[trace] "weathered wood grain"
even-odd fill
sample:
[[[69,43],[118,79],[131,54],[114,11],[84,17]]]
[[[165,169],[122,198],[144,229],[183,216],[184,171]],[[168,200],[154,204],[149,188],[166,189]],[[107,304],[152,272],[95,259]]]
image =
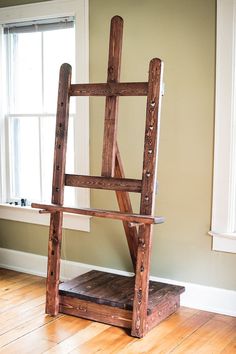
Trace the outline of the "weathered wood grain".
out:
[[[125,83],[111,82],[107,83],[102,83],[80,84],[72,84],[70,87],[70,96],[146,96],[148,89],[148,82],[134,82],[130,83],[130,82]]]
[[[69,114],[69,90],[71,82],[71,74],[72,70],[70,64],[63,64],[60,69],[57,107],[56,124],[54,155],[53,175],[52,198],[52,203],[62,205],[64,201],[64,180],[66,159],[67,143],[68,132]]]
[[[137,247],[138,243],[137,232],[137,228],[135,227],[130,227],[130,223],[126,222],[128,221],[123,221],[123,225],[128,245],[133,267],[135,273],[136,269]],[[130,197],[128,192],[120,191],[116,191],[116,196],[119,208],[121,212],[125,213],[129,213],[133,214],[133,211],[131,202]],[[125,175],[123,166],[118,146],[118,144],[116,144],[116,148],[115,171],[115,177],[121,178],[125,178]]]
[[[156,171],[157,159],[158,131],[158,120],[160,108],[160,89],[162,73],[162,63],[160,59],[153,58],[150,63],[149,70],[148,91],[146,113],[146,121],[144,145],[143,166],[141,199],[140,206],[140,213],[149,215],[153,214],[155,205],[154,201],[155,193]],[[142,337],[147,333],[148,329],[147,310],[148,302],[149,284],[150,262],[152,243],[152,237],[153,229],[151,225],[142,225],[139,227],[138,240],[138,245],[136,269],[135,289],[133,314],[132,323],[132,336]]]
[[[136,304],[133,302],[134,292],[135,277],[128,277],[94,270],[80,276],[70,281],[60,285],[60,311],[64,313],[71,314],[75,316],[91,319],[113,325],[129,328],[131,328],[131,320],[133,308]],[[179,298],[184,289],[183,287],[151,281],[149,288],[149,296],[145,316],[142,317],[146,319],[146,332],[179,308]],[[132,327],[132,336],[141,337],[145,333],[136,332],[134,335]]]
[[[63,64],[60,69],[58,96],[56,124],[54,157],[52,193],[52,202],[62,206],[64,200],[64,180],[66,157],[69,113],[69,96],[68,94],[71,82],[71,66],[68,64]],[[63,213],[60,210],[50,215],[50,223],[48,247],[48,261],[47,272],[46,295],[46,313],[54,316],[58,314],[59,310],[59,296],[58,292],[60,269],[60,258],[62,234]]]
[[[146,120],[145,133],[144,146],[143,165],[142,182],[143,180],[142,188],[140,210],[140,214],[153,214],[155,205],[154,201],[155,195],[156,178],[157,160],[157,150],[159,141],[159,122],[161,98],[160,90],[161,88],[162,73],[162,69],[163,65],[161,59],[155,58],[150,61],[149,70],[148,91],[146,111]]]
[[[132,320],[132,312],[130,311],[118,308],[112,308],[109,306],[94,303],[89,301],[83,300],[77,298],[65,296],[60,296],[60,312],[71,315],[76,316],[87,319],[92,319],[92,320],[108,324],[126,328],[130,328]]]
[[[139,227],[138,240],[137,260],[136,267],[135,287],[134,292],[133,314],[132,321],[132,336],[139,337],[144,337],[148,330],[147,319],[148,300],[149,288],[150,260],[151,249],[152,245],[152,229],[151,225],[144,225]]]
[[[0,272],[0,288],[3,289],[7,283],[18,284],[19,288],[12,291],[12,296],[8,298],[8,294],[0,294],[1,305],[0,322],[0,345],[1,353],[26,353],[24,352],[49,354],[56,353],[101,352],[122,354],[153,353],[173,353],[177,354],[194,353],[219,353],[230,354],[235,352],[236,339],[235,335],[236,325],[236,318],[184,307],[180,307],[176,313],[170,316],[147,334],[145,338],[138,340],[129,336],[126,330],[121,328],[111,327],[98,322],[91,322],[85,319],[68,316],[63,314],[56,317],[45,316],[43,309],[45,286],[45,279],[37,277],[39,281],[35,281],[36,276],[27,275],[3,269]],[[148,318],[148,324],[157,325],[154,321],[158,321],[154,308],[153,313],[156,318],[152,319],[152,313]],[[31,282],[27,285],[21,282],[26,276]],[[131,328],[131,313],[128,321]],[[165,311],[164,304],[159,311]],[[112,333],[118,335],[114,340]],[[102,308],[98,304],[98,311]],[[121,320],[126,327],[122,316]],[[77,304],[72,304],[74,309]],[[34,283],[34,287],[29,286]]]
[[[163,223],[164,219],[162,217],[158,217],[146,215],[134,214],[123,213],[116,211],[98,209],[88,208],[76,208],[68,207],[52,204],[32,203],[32,208],[42,209],[51,213],[60,212],[66,212],[74,214],[78,214],[83,215],[99,217],[108,218],[130,222],[135,222],[147,224],[154,224]]]
[[[76,175],[70,174],[65,174],[65,185],[67,186],[87,188],[101,189],[110,190],[127,191],[132,192],[136,192],[140,193],[141,191],[142,181],[137,179],[117,178],[106,177],[94,176]]]
[[[87,318],[124,326],[128,318],[129,327],[132,327],[131,334],[139,338],[144,336],[153,325],[172,312],[179,302],[179,293],[174,301],[169,293],[170,305],[166,304],[167,297],[163,288],[158,294],[158,298],[165,299],[162,303],[163,309],[158,312],[150,310],[150,303],[155,309],[161,304],[151,296],[158,292],[154,285],[150,286],[149,279],[153,224],[164,222],[163,217],[153,217],[156,177],[157,152],[159,129],[160,103],[161,99],[160,93],[162,74],[162,63],[160,59],[155,58],[150,61],[148,82],[120,83],[121,53],[122,49],[123,21],[121,17],[115,16],[111,21],[108,62],[107,83],[103,84],[71,84],[71,67],[67,64],[61,66],[59,88],[54,159],[52,199],[52,204],[46,204],[32,203],[33,208],[42,208],[41,213],[51,213],[48,253],[47,298],[46,312],[52,315],[56,315],[59,309],[59,289],[60,249],[62,233],[62,221],[64,212],[76,214],[121,220],[123,224],[135,273],[135,279],[126,279],[123,283],[120,277],[114,285],[114,275],[110,274],[97,276],[81,277],[78,284],[78,278],[61,287],[60,294],[62,300],[60,307],[66,313],[80,315],[86,312]],[[102,165],[102,176],[89,176],[65,174],[65,165],[67,141],[69,108],[69,96],[106,96]],[[127,95],[142,96],[147,96],[146,120],[143,161],[143,171],[141,180],[125,178],[123,167],[117,143],[118,97]],[[115,190],[120,211],[68,207],[64,205],[64,186]],[[89,304],[97,301],[101,306],[119,308],[120,300],[118,294],[124,299],[129,296],[129,303],[122,303],[120,310],[130,311],[128,317],[123,312],[121,320],[119,311],[117,312],[118,320],[113,319],[113,310],[106,308],[103,314],[99,313],[99,307]],[[140,214],[133,213],[129,192],[141,193]],[[147,317],[152,313],[152,319]]]
[[[93,270],[68,281],[60,284],[59,289],[59,295],[64,296],[75,297],[80,299],[123,309],[132,310],[133,308],[133,304],[135,277],[133,276],[124,276],[111,273]],[[184,290],[184,287],[167,284],[158,282],[150,281],[149,290],[149,296],[147,310],[147,314],[149,315],[155,311],[157,307],[165,302],[167,297],[174,297],[181,294]]]
[[[116,148],[117,132],[118,110],[118,96],[106,96],[105,112],[104,133],[103,143],[102,164],[102,176],[110,177],[114,177]],[[121,56],[122,48],[123,26],[123,19],[118,16],[114,16],[111,21],[110,35],[109,50],[108,65],[107,80],[108,83],[115,83],[119,82],[120,78]]]

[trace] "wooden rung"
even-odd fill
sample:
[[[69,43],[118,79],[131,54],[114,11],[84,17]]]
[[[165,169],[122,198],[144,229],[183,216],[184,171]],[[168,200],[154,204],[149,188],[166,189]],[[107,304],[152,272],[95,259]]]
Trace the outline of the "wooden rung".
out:
[[[90,176],[67,174],[65,176],[65,185],[75,187],[92,188],[97,189],[114,190],[119,191],[136,192],[141,193],[142,181],[140,180],[134,179],[118,178]]]
[[[107,83],[85,84],[71,84],[69,92],[70,96],[147,96],[148,88],[148,82],[137,82],[135,83]]]
[[[58,205],[52,204],[48,204],[32,203],[31,206],[33,208],[42,209],[48,211],[52,213],[57,212],[64,212],[83,215],[99,217],[108,218],[125,221],[129,222],[133,222],[147,224],[159,224],[164,222],[164,217],[158,217],[146,215],[123,213],[117,211],[103,210],[99,209],[83,208],[78,208],[66,207]]]

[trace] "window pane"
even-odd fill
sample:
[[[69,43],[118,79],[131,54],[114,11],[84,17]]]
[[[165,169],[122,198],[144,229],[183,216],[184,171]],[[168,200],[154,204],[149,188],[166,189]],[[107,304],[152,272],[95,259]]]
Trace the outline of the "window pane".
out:
[[[74,67],[75,47],[75,37],[74,28],[69,28],[71,29],[67,29],[48,31],[43,33],[43,41],[44,63],[43,77],[44,83],[44,109],[45,113],[49,113],[56,112],[57,96],[58,91],[59,71],[60,67],[64,62],[68,63]],[[70,112],[72,113],[73,108],[70,106]],[[73,72],[73,77],[75,74]]]
[[[40,162],[39,155],[40,157],[39,146],[39,123],[38,118],[32,117],[21,117],[19,118],[11,118],[9,126],[10,144],[10,152],[11,192],[11,198],[26,198],[30,200],[40,200]]]
[[[41,152],[42,184],[42,201],[48,202],[51,200],[52,184],[53,162],[54,151],[55,129],[55,117],[50,116],[48,117],[40,117],[41,130]],[[70,115],[69,122],[67,148],[66,173],[74,173],[74,131],[73,116]],[[74,205],[75,197],[75,188],[65,188],[65,194],[64,198],[67,205]]]
[[[10,112],[19,114],[34,113],[40,113],[42,104],[42,77],[41,73],[42,71],[41,66],[42,68],[41,33],[23,33],[19,34],[10,34],[11,50],[10,84],[10,96],[9,94],[10,102]]]
[[[9,141],[9,171],[11,188],[10,193],[11,199],[25,198],[29,200],[49,202],[51,198],[55,129],[55,117],[57,101],[59,70],[62,63],[69,62],[74,68],[75,48],[75,33],[74,28],[67,28],[41,32],[21,33],[10,33],[6,34],[9,87]],[[74,127],[72,114],[69,121],[68,148],[66,170],[74,174]],[[70,205],[74,205],[75,197],[75,189],[65,188],[65,202]],[[75,105],[71,103],[69,111],[73,114]]]

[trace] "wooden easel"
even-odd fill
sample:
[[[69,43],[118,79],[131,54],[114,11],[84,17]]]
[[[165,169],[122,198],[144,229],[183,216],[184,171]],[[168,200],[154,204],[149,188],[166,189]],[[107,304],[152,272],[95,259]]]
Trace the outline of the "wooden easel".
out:
[[[107,83],[99,84],[71,84],[71,68],[69,64],[62,64],[60,72],[56,127],[54,162],[52,192],[52,204],[39,204],[33,203],[31,207],[44,209],[40,212],[47,212],[51,213],[50,222],[48,253],[48,263],[46,305],[46,314],[55,315],[61,312],[131,329],[131,334],[136,337],[142,337],[155,325],[175,311],[179,306],[180,294],[185,288],[161,283],[149,282],[150,261],[152,242],[153,224],[163,223],[163,218],[153,216],[154,211],[157,153],[160,107],[161,96],[162,64],[160,59],[155,58],[150,61],[148,82],[120,83],[121,50],[122,46],[123,21],[121,17],[114,16],[111,21]],[[122,220],[134,269],[135,277],[127,277],[94,271],[89,272],[70,281],[59,285],[60,258],[63,212]],[[70,96],[106,96],[104,135],[101,176],[90,176],[66,174],[65,169]],[[144,141],[143,170],[141,179],[129,179],[125,178],[121,159],[117,143],[118,96],[147,96],[145,137]],[[65,186],[105,189],[115,191],[120,211],[102,210],[87,208],[72,208],[63,206]],[[140,214],[134,214],[132,210],[129,192],[141,193]]]

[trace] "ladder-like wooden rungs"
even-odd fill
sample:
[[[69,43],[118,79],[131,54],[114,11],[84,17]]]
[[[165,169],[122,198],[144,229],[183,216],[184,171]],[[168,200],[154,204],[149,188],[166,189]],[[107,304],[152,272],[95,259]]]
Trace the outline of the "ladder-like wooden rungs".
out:
[[[99,83],[93,84],[95,83],[89,84],[71,84],[69,92],[70,96],[147,96],[148,88],[148,82],[135,82],[133,83]]]
[[[65,185],[67,186],[76,187],[89,188],[120,191],[131,192],[136,192],[141,193],[142,184],[142,180],[135,179],[121,178],[106,177],[94,176],[79,175],[71,174],[65,174]]]
[[[164,222],[164,217],[155,217],[155,216],[135,214],[123,213],[116,211],[96,209],[86,208],[76,208],[68,207],[52,204],[31,203],[32,208],[41,209],[45,212],[51,213],[60,212],[64,212],[83,215],[99,217],[108,218],[125,221],[132,223],[145,224],[159,224]]]

